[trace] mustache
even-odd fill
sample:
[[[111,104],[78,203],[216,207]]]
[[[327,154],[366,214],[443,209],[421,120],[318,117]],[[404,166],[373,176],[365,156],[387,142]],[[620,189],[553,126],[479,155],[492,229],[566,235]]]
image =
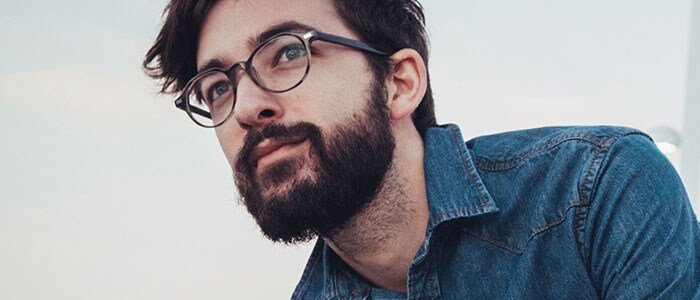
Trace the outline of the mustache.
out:
[[[266,139],[282,139],[297,138],[310,139],[312,144],[317,143],[320,139],[320,131],[319,127],[311,123],[305,122],[300,122],[291,125],[287,125],[276,123],[269,124],[262,128],[262,129],[251,131],[247,134],[243,145],[236,161],[236,167],[239,171],[250,170],[248,167],[251,162],[251,157],[253,149],[261,142]]]

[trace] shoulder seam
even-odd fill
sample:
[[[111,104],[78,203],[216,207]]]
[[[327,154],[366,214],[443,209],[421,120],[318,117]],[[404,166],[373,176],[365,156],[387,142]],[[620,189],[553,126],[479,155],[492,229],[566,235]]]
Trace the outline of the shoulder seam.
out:
[[[618,130],[603,140],[601,144],[593,157],[584,174],[584,179],[581,186],[580,193],[580,200],[588,203],[591,199],[591,194],[601,166],[604,160],[606,159],[608,151],[620,138],[630,135],[640,135],[651,139],[650,137],[642,132],[638,131]]]
[[[618,130],[604,140],[600,147],[591,160],[586,170],[579,192],[579,201],[584,204],[579,210],[573,223],[575,239],[579,247],[580,253],[585,263],[589,263],[586,253],[590,252],[586,248],[582,239],[585,229],[586,220],[588,217],[588,210],[586,209],[591,203],[594,192],[593,192],[598,179],[600,170],[604,162],[608,156],[608,150],[618,141],[623,137],[631,135],[641,135],[653,141],[651,137],[641,131],[633,130]]]

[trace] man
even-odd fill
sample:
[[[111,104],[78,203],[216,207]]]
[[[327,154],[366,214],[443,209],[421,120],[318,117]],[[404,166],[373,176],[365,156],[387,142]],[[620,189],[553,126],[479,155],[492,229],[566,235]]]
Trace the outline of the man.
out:
[[[153,78],[163,79],[163,91],[181,94],[175,102],[197,125],[212,127],[233,170],[236,184],[247,208],[269,240],[296,244],[319,237],[293,299],[464,299],[468,298],[545,299],[649,298],[682,299],[700,298],[700,228],[676,172],[645,134],[631,129],[606,127],[545,128],[477,138],[465,143],[456,125],[436,126],[427,69],[428,50],[421,5],[414,0],[353,1],[349,0],[234,0],[212,1],[172,0],[166,10],[166,21],[143,66]]]

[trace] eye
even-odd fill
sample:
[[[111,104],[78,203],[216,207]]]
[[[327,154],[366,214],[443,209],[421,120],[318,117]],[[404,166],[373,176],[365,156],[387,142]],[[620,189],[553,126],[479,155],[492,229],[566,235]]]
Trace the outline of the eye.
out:
[[[307,55],[306,49],[303,44],[298,43],[296,44],[292,44],[282,47],[278,52],[274,61],[274,66],[296,60],[303,57]]]
[[[206,102],[210,105],[216,102],[222,97],[226,96],[227,94],[231,92],[231,85],[230,81],[218,81],[211,86],[207,91],[206,96]]]

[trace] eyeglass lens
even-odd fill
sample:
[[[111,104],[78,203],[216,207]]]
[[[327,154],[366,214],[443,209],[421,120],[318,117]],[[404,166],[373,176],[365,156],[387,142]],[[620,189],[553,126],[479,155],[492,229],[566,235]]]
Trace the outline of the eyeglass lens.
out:
[[[307,72],[309,63],[308,49],[302,39],[294,35],[282,35],[270,40],[261,46],[254,52],[250,61],[248,73],[260,87],[273,92],[284,92],[298,85],[304,78]],[[222,71],[214,70],[200,75],[191,84],[186,94],[190,109],[189,113],[196,122],[206,127],[217,126],[225,121],[231,113],[236,101],[235,94],[237,74],[227,74]]]

